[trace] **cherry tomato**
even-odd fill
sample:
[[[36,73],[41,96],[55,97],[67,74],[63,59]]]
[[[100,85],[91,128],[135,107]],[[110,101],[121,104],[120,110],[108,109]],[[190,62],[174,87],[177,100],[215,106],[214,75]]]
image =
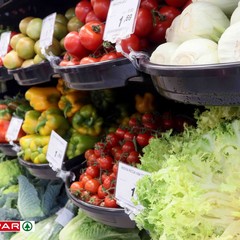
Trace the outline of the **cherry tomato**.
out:
[[[123,52],[127,53],[131,53],[129,52],[133,50],[135,51],[139,51],[140,49],[140,41],[139,36],[138,38],[135,34],[131,34],[130,37],[126,38],[127,39],[122,39],[120,44],[122,48]]]
[[[140,7],[145,8],[150,10],[155,9],[159,8],[158,7],[158,3],[157,0],[141,0]]]
[[[115,133],[121,141],[124,137],[125,132],[126,134],[126,130],[122,129],[124,128],[118,127],[115,132]]]
[[[91,179],[87,181],[86,182],[84,185],[85,190],[93,194],[97,193],[98,189],[99,185],[100,187],[100,182],[96,179]]]
[[[105,61],[109,60],[116,59],[118,58],[118,54],[117,56],[116,52],[111,52],[104,54],[100,59],[100,61]]]
[[[85,64],[89,64],[99,62],[99,59],[94,57],[86,56],[87,57],[83,57],[80,61],[79,64],[81,65]]]
[[[89,157],[88,155],[87,162],[87,166],[97,166],[98,165],[97,160],[97,158],[94,152],[93,155],[92,153]]]
[[[115,161],[120,161],[125,162],[126,159],[128,154],[124,153],[122,149],[118,149],[117,152],[116,150],[113,156]]]
[[[103,183],[105,179],[109,176],[106,172],[103,172],[101,176],[101,182]]]
[[[85,173],[86,174],[83,174],[82,178],[80,175],[80,179],[84,184],[85,187],[85,183],[93,178],[89,175]]]
[[[170,130],[168,129],[173,129],[174,127],[174,120],[171,112],[164,112],[162,116],[162,121],[161,126],[163,131]]]
[[[93,5],[93,10],[96,16],[102,21],[106,21],[107,16],[110,4],[110,0],[97,0],[99,1],[95,1]]]
[[[180,8],[184,6],[188,1],[189,0],[165,0],[166,4],[170,6],[177,7],[175,8]]]
[[[87,149],[84,154],[85,159],[88,160],[89,156],[93,154],[94,154],[94,149]]]
[[[85,19],[85,23],[87,23],[93,21],[100,21],[100,20],[96,15],[92,9],[90,12],[89,11]]]
[[[89,52],[81,43],[79,33],[76,31],[72,31],[67,34],[64,39],[64,48],[65,48],[67,52],[76,57],[80,59],[81,58],[87,56]]]
[[[97,191],[98,196],[100,199],[104,199],[108,194],[108,191],[103,187],[105,186],[101,185],[98,187],[98,193]]]
[[[108,149],[106,147],[105,143],[98,141],[100,142],[95,143],[94,148],[94,152],[97,158],[99,157],[104,156],[108,153]]]
[[[113,208],[117,208],[118,206],[116,200],[112,195],[107,195],[109,196],[106,196],[104,200],[105,206],[106,207]]]
[[[115,173],[117,176],[118,168],[118,163],[115,163],[113,166],[112,170],[114,174]]]
[[[135,29],[134,34],[138,36],[139,37],[144,37],[148,36],[151,31],[152,31],[153,27],[153,19],[152,15],[151,10],[150,10],[146,8],[142,8],[140,7],[137,14]]]
[[[86,1],[81,1],[76,5],[75,10],[75,14],[78,19],[82,22],[85,23],[85,19],[88,13],[92,10],[92,6],[90,2]]]
[[[166,17],[167,20],[169,20],[173,21],[175,17],[178,17],[176,16],[180,15],[181,11],[176,8],[171,6],[163,6],[159,9],[159,13]]]
[[[108,133],[106,136],[105,140],[106,144],[107,149],[108,148],[111,148],[119,145],[120,138],[119,140],[118,136],[114,133]]]
[[[142,147],[144,147],[148,145],[149,144],[149,140],[151,136],[152,135],[150,135],[146,133],[139,133],[136,138],[137,143]]]
[[[103,157],[99,157],[97,160],[100,168],[104,170],[110,170],[112,168],[113,162],[113,158],[109,156],[105,156]]]
[[[84,183],[81,181],[77,181],[73,182],[70,186],[70,192],[75,195],[79,196],[82,191],[83,191],[84,187]]]
[[[134,141],[126,141],[122,146],[122,151],[125,153],[130,153],[130,152],[135,150],[135,146],[133,142]]]
[[[117,151],[121,150],[121,148],[120,144],[111,148],[111,154],[114,158],[114,154],[115,155]]]
[[[129,154],[129,155],[126,160],[129,164],[133,164],[140,163],[140,157],[138,152],[136,151],[131,151]]]
[[[86,169],[86,174],[90,175],[92,178],[96,178],[99,177],[100,171],[99,167],[97,166],[88,166]]]
[[[105,25],[105,24],[99,21],[93,21],[86,23],[80,30],[79,32],[80,40],[83,46],[87,49],[91,51],[94,51],[98,49],[102,45],[103,41],[103,36]]]
[[[99,197],[97,194],[92,195],[89,199],[88,202],[88,203],[98,206],[100,205],[103,200],[100,198]]]
[[[111,176],[107,176],[104,181],[103,183],[103,187],[108,190],[111,188],[113,188],[111,189],[115,188],[116,184],[116,179]]]
[[[90,198],[91,195],[90,194],[88,191],[85,190],[81,192],[81,196],[80,196],[83,201],[88,202]]]
[[[154,42],[152,43],[160,44],[165,42],[166,41],[165,37],[167,28],[169,28],[171,25],[172,21],[170,20],[167,20],[163,21],[157,21],[156,25],[154,25],[153,30],[149,36],[150,41]]]
[[[135,134],[128,131],[124,134],[124,140],[127,141],[132,141],[134,139],[135,135]]]

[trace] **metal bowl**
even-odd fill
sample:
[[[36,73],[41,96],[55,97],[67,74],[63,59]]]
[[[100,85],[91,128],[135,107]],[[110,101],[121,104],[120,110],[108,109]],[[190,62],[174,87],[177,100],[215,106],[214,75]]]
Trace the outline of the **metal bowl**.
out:
[[[26,161],[21,158],[18,158],[20,164],[28,169],[29,172],[34,176],[41,179],[46,179],[51,180],[60,179],[56,176],[57,172],[53,171],[53,169],[48,165],[50,164],[36,164]]]
[[[139,70],[151,75],[152,80],[155,87],[160,94],[165,97],[174,100],[188,104],[201,105],[239,105],[240,101],[240,62],[217,64],[196,65],[186,66],[160,65],[151,63],[147,57],[139,57],[137,65]]]
[[[140,74],[137,70],[127,58],[121,58],[107,61],[88,64],[72,66],[63,67],[58,65],[60,59],[55,59],[50,62],[54,70],[54,72],[60,74],[65,81],[68,87],[77,89],[82,90],[95,90],[100,89],[120,87],[125,86],[128,80],[136,77],[138,82]]]
[[[52,68],[49,62],[47,61],[37,64],[35,64],[25,68],[19,68],[12,70],[8,70],[8,73],[13,75],[14,79],[16,80],[19,85],[25,86],[29,86],[42,83],[47,82],[51,80],[51,77],[54,73]]]

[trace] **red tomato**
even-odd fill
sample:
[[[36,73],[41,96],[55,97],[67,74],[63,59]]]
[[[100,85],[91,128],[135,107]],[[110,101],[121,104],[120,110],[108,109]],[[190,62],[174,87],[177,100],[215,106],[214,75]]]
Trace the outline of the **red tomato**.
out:
[[[140,49],[143,50],[149,50],[150,46],[149,39],[148,41],[147,37],[143,38],[140,38]]]
[[[100,59],[100,61],[105,61],[115,59],[119,58],[118,57],[118,56],[116,52],[111,52],[104,54]]]
[[[124,137],[124,135],[126,132],[127,131],[122,128],[120,127],[116,129],[115,133],[118,137],[121,141]]]
[[[109,156],[105,156],[103,157],[99,157],[97,160],[100,168],[104,170],[110,170],[112,168],[113,162],[113,158]]]
[[[165,37],[167,28],[169,28],[171,25],[172,21],[170,20],[167,20],[163,21],[157,21],[156,25],[154,25],[153,30],[149,36],[150,41],[154,42],[152,43],[160,44],[165,42],[166,41]]]
[[[8,142],[6,138],[6,133],[10,123],[10,120],[8,120],[0,119],[0,130],[1,128],[0,135],[0,141],[1,143],[5,143]]]
[[[75,195],[79,196],[80,194],[84,189],[84,183],[81,181],[77,181],[73,182],[70,186],[70,192]]]
[[[140,7],[137,14],[135,29],[134,34],[135,34],[139,37],[144,37],[148,36],[151,31],[152,31],[153,27],[153,19],[152,15],[151,10],[150,10],[146,8],[142,8]]]
[[[118,168],[118,163],[115,163],[113,166],[112,170],[114,174],[115,173],[117,176]]]
[[[127,141],[132,141],[134,139],[135,135],[135,134],[128,131],[124,134],[124,140]]]
[[[82,200],[87,202],[88,200],[89,202],[90,197],[90,193],[87,191],[85,190],[81,192],[81,196],[80,196]]]
[[[117,151],[121,150],[121,148],[120,143],[119,145],[112,147],[110,153],[111,151],[111,154],[114,158],[114,154],[115,155]]]
[[[92,178],[98,178],[100,173],[100,170],[98,166],[88,166],[86,169],[86,174],[90,175]]]
[[[64,46],[67,52],[72,55],[80,59],[81,58],[85,57],[89,52],[81,43],[79,33],[76,31],[72,31],[67,34],[64,39]]]
[[[133,142],[131,141],[126,141],[122,146],[122,151],[125,153],[130,153],[131,151],[135,151],[135,146]]]
[[[162,116],[162,120],[161,127],[163,131],[170,130],[168,129],[173,129],[175,124],[174,121],[174,119],[171,112],[164,112]]]
[[[83,174],[82,178],[80,175],[80,179],[84,184],[85,187],[85,183],[93,178],[89,175],[85,173],[86,174]]]
[[[78,19],[82,22],[85,23],[85,19],[88,13],[92,10],[92,6],[90,2],[86,1],[81,1],[76,5],[75,10],[75,14]]]
[[[85,19],[85,23],[93,21],[100,21],[100,20],[96,15],[93,10],[91,11],[87,14],[87,15]]]
[[[103,41],[103,36],[105,25],[105,24],[99,21],[92,21],[87,23],[80,29],[79,33],[81,44],[87,49],[94,52],[95,51],[102,45]]]
[[[148,10],[156,9],[158,8],[158,4],[157,0],[141,0],[140,7],[150,9]]]
[[[184,9],[193,2],[191,1],[193,0],[188,0],[185,5],[184,5],[182,9]]]
[[[135,34],[131,34],[130,37],[126,38],[127,39],[122,39],[120,44],[122,48],[123,52],[127,53],[131,53],[129,52],[133,50],[135,51],[139,51],[140,49],[140,41],[139,36],[138,38]]]
[[[89,149],[85,151],[84,156],[87,161],[89,157],[89,156],[93,154],[94,154],[94,149]]]
[[[149,144],[149,140],[151,136],[152,135],[150,135],[146,133],[139,133],[136,138],[137,143],[142,147],[144,147],[148,145]]]
[[[94,152],[93,155],[92,153],[89,157],[88,155],[87,162],[87,166],[97,166],[98,165],[97,160],[97,158]]]
[[[173,21],[176,16],[180,15],[181,11],[176,8],[171,6],[163,6],[159,9],[159,13],[166,17],[167,20],[169,20]]]
[[[91,179],[87,181],[86,182],[84,185],[85,190],[93,194],[97,193],[98,189],[99,185],[100,187],[100,182],[96,179]]]
[[[105,140],[106,144],[106,147],[111,148],[119,145],[120,138],[119,140],[118,136],[114,133],[108,133],[106,136]]]
[[[104,185],[100,185],[98,189],[98,193],[97,191],[98,196],[100,199],[104,199],[108,194],[108,191],[102,186]]]
[[[140,157],[138,152],[136,151],[131,151],[129,155],[126,160],[129,164],[133,164],[140,163]]]
[[[119,150],[115,151],[114,155],[112,156],[114,156],[114,160],[117,161],[123,161],[124,162],[126,160],[127,156],[128,155],[124,153],[122,149],[117,149]]]
[[[106,207],[113,208],[117,208],[118,206],[116,200],[112,195],[107,195],[109,196],[106,196],[104,200],[105,206]]]
[[[93,10],[96,16],[102,21],[106,21],[107,16],[110,4],[110,0],[98,0],[94,2],[93,6]]]
[[[105,179],[109,176],[105,171],[103,174],[102,172],[101,179],[102,184],[103,183]]]
[[[99,206],[103,200],[99,198],[100,197],[96,194],[95,194],[91,196],[88,201],[89,203],[94,205]]]
[[[94,57],[93,57],[88,56],[84,57],[80,60],[79,65],[88,64],[99,62],[99,59]]]
[[[95,143],[94,147],[94,151],[95,155],[97,158],[102,156],[106,155],[108,151],[107,151],[105,143],[98,141],[100,142]]]
[[[103,187],[108,190],[111,188],[111,189],[114,188],[115,188],[116,184],[116,179],[111,176],[107,176],[103,182]]]
[[[164,1],[168,4],[167,5],[179,8],[183,7],[187,2],[189,0],[166,0]]]

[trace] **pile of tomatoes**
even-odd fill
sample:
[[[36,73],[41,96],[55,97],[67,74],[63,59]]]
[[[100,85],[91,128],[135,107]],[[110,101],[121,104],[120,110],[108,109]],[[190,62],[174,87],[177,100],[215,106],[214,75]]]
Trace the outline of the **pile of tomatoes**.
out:
[[[72,31],[68,33],[64,40],[64,46],[66,50],[66,53],[63,59],[60,63],[60,66],[66,66],[86,64],[94,63],[123,57],[121,52],[117,52],[114,44],[109,42],[103,41],[103,36],[108,12],[111,0],[81,0],[75,7],[75,15],[82,24],[82,27],[77,31]],[[152,48],[153,44],[155,46],[165,42],[165,36],[166,30],[171,24],[174,18],[179,15],[189,1],[185,0],[141,0],[136,19],[135,32],[128,37],[121,40],[120,44],[123,52],[128,54],[131,49],[135,51],[140,51],[142,50],[147,51]]]
[[[161,114],[157,113],[134,114],[130,119],[127,126],[117,128],[115,132],[108,133],[104,139],[96,143],[93,149],[89,149],[85,152],[86,168],[80,170],[80,174],[78,180],[74,182],[70,185],[70,192],[81,200],[94,205],[113,208],[117,208],[118,206],[114,197],[117,173],[118,169],[118,164],[120,161],[136,167],[140,162],[140,158],[144,147],[148,145],[151,138],[161,136],[161,133],[169,129],[172,129],[176,131],[182,131],[184,123],[191,124],[187,118],[173,116],[169,111]]]

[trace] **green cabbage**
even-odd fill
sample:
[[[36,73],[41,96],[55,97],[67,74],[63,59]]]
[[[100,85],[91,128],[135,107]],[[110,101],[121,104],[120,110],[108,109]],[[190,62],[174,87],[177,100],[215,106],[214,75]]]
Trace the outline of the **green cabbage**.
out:
[[[228,110],[224,107],[218,114],[215,119],[210,111],[204,112],[202,116],[199,116],[199,128],[189,128],[182,134],[178,136],[173,136],[165,134],[163,138],[152,139],[149,145],[144,150],[144,154],[142,157],[144,170],[148,171],[148,167],[152,173],[143,177],[137,184],[136,190],[138,202],[145,208],[134,218],[138,227],[148,230],[153,240],[157,239],[166,240],[173,240],[178,239],[185,240],[189,239],[194,240],[205,239],[231,240],[239,239],[240,233],[240,140],[240,119],[234,119],[239,111],[239,107],[233,108],[229,107]],[[210,115],[212,120],[208,122],[214,126],[211,130],[201,125],[205,120],[210,119]],[[155,161],[159,161],[159,163],[155,163],[156,170],[150,165]],[[215,113],[220,108],[213,108]]]

